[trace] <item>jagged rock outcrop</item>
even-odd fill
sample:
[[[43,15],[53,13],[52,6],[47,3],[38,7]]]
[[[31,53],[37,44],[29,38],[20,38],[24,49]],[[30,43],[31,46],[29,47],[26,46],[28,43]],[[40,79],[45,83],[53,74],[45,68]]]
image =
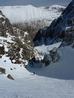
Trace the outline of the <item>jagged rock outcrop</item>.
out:
[[[0,12],[0,36],[7,36],[7,33],[13,34],[13,29],[11,24],[9,20],[7,20],[9,19],[5,17],[5,14],[4,16],[1,10]]]
[[[14,35],[16,37],[16,41],[18,37],[19,41],[20,39],[23,44],[25,43],[29,45],[33,46],[33,43],[31,37],[29,33],[25,31],[20,29],[21,28],[15,27],[13,27]]]
[[[14,63],[18,63],[16,64],[21,63],[22,63],[23,59],[24,60],[30,59],[33,54],[33,43],[31,38],[28,32],[27,32],[16,27],[13,27],[9,20],[5,17],[1,11],[0,12],[0,38],[1,36],[0,40],[0,44],[4,47],[0,47],[1,51],[2,54],[3,52],[3,56],[5,53],[8,57],[9,55],[9,57],[13,64]],[[10,42],[11,39],[12,42]],[[7,41],[8,40],[10,41]]]
[[[72,38],[73,36],[74,38],[74,1],[72,0],[72,1],[68,6],[63,12],[59,18],[53,21],[51,25],[50,26],[49,28],[48,26],[47,33],[49,33],[49,36],[54,37],[58,37],[62,38],[66,41],[70,41]]]
[[[40,30],[39,30],[36,36],[33,41],[34,41],[35,45],[39,43],[41,40],[42,43],[40,44],[44,43],[42,44],[49,44],[54,42],[55,41],[61,40],[67,42],[69,44],[71,44],[73,42],[74,38],[74,0],[72,0],[72,1],[68,6],[63,12],[59,18],[54,20],[48,28],[47,26],[45,30],[44,28]]]

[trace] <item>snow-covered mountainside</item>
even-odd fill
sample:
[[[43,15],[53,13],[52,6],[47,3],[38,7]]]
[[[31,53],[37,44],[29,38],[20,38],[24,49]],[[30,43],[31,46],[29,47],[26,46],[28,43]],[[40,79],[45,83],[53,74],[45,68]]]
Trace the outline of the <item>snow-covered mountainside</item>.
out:
[[[15,6],[11,7],[11,6],[4,7],[0,7],[1,11],[0,12],[0,98],[48,98],[74,98],[74,50],[74,43],[69,45],[70,46],[64,46],[63,43],[64,40],[69,42],[70,43],[74,41],[74,26],[74,20],[73,16],[74,8],[74,1],[72,1],[66,9],[66,10],[60,6],[56,5],[49,7],[43,7],[37,8],[33,6],[29,5],[30,6]],[[10,23],[18,22],[16,23],[27,21],[41,19],[47,19],[51,21],[56,18],[60,15],[62,11],[63,11],[62,15],[51,24],[50,27],[46,27],[38,31],[33,41],[33,33],[31,37],[29,32],[28,33],[25,29],[21,29],[14,25],[14,26]],[[64,32],[59,32],[63,29],[64,27],[63,31]],[[34,44],[38,45],[40,46],[34,46]],[[2,10],[3,11],[5,15],[3,15]],[[28,30],[31,31],[31,28]]]
[[[72,0],[72,1],[68,6],[63,12],[60,17],[54,20],[51,24],[51,25],[38,31],[38,32],[35,38],[34,37],[34,41],[35,43],[39,41],[40,42],[41,41],[46,44],[51,43],[54,41],[57,41],[61,39],[67,42],[68,43],[72,43],[73,40],[72,40],[74,36],[74,1]]]
[[[10,59],[11,61],[15,60],[15,64],[16,62],[21,63],[23,59],[27,60],[27,59],[31,58],[31,54],[34,55],[30,52],[32,52],[32,49],[30,48],[34,48],[32,46],[33,44],[30,36],[28,32],[18,29],[20,28],[13,27],[9,20],[8,19],[7,17],[6,19],[6,15],[5,17],[1,11],[0,12],[0,56],[1,58],[4,54],[7,55]],[[28,52],[28,56],[27,54]]]
[[[47,7],[35,7],[31,5],[26,5],[28,6],[4,6],[0,7],[0,11],[1,9],[2,11],[6,17],[10,20],[11,23],[21,23],[19,22],[23,23],[28,21],[29,23],[29,21],[40,20],[45,19],[50,21],[50,22],[56,18],[60,15],[63,9],[65,9],[65,7],[63,6],[56,5],[52,6],[45,8]]]

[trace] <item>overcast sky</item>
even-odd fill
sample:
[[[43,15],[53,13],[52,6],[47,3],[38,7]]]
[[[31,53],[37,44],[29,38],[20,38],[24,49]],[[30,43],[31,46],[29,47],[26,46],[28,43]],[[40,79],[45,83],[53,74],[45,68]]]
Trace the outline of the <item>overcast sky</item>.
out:
[[[46,6],[56,4],[65,5],[66,6],[73,0],[0,0],[0,5],[5,5],[3,6],[8,5],[26,5],[31,4],[35,6]]]

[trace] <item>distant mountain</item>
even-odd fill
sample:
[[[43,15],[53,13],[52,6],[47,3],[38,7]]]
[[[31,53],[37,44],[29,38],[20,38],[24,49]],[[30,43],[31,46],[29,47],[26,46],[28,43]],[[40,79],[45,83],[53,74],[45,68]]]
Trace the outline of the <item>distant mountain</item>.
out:
[[[10,20],[11,23],[23,23],[29,21],[27,22],[31,21],[44,20],[42,19],[46,20],[49,20],[50,22],[56,18],[61,14],[62,10],[64,10],[65,7],[64,6],[56,5],[45,7],[36,7],[32,5],[27,5],[25,6],[0,6],[0,10],[2,10],[2,11],[6,17]]]

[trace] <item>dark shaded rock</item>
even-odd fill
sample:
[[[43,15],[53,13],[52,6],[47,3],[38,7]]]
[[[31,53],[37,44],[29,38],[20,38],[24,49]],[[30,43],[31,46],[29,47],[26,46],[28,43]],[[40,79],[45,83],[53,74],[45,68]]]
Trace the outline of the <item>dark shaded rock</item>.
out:
[[[72,43],[72,39],[74,38],[74,1],[72,0],[72,1],[68,6],[63,12],[59,18],[53,21],[49,27],[47,29],[47,33],[50,37],[60,39],[58,38],[62,39],[68,43]]]
[[[9,73],[7,76],[8,79],[14,80],[14,79]]]
[[[60,17],[54,20],[51,24],[51,25],[38,31],[34,39],[35,40],[33,40],[35,45],[43,44],[47,44],[45,45],[50,44],[51,44],[60,40],[64,41],[68,44],[71,44],[73,42],[74,38],[74,0],[72,0],[72,1],[68,6],[63,12]]]
[[[6,72],[5,68],[0,67],[0,72],[1,74],[5,74]]]
[[[43,58],[42,63],[46,64],[44,65],[46,66],[50,65],[51,61],[50,55],[48,54],[49,55],[45,54],[44,56],[44,60]]]
[[[57,62],[60,58],[60,56],[56,48],[54,48],[54,49],[50,51],[50,54],[51,60],[53,63]]]
[[[4,46],[0,46],[0,55],[4,55],[5,53],[5,51]]]

